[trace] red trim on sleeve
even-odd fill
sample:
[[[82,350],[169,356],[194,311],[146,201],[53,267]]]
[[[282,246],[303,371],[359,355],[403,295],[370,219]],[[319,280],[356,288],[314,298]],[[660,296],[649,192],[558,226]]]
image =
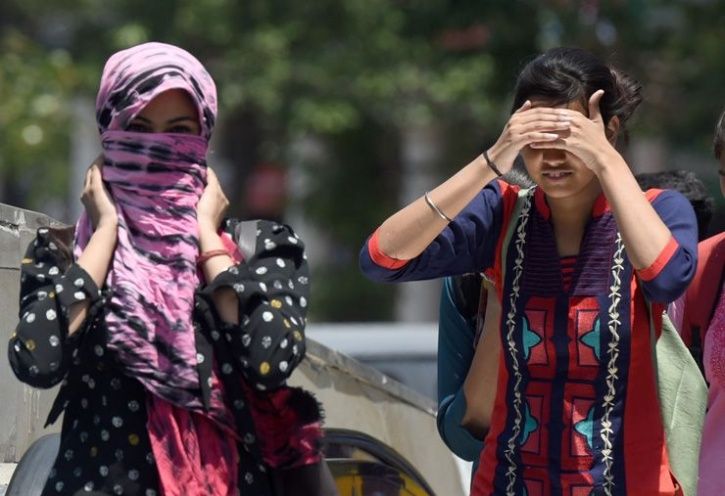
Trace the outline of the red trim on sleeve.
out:
[[[408,260],[401,260],[390,257],[382,252],[379,247],[378,234],[378,230],[376,230],[370,238],[368,242],[368,251],[371,259],[377,265],[390,270],[396,270],[404,266],[408,263]]]
[[[665,191],[661,189],[650,189],[645,192],[646,199],[651,203],[662,193]]]
[[[675,238],[671,236],[670,240],[653,263],[649,267],[637,271],[638,274],[643,281],[649,281],[657,277],[670,260],[679,246],[679,245]]]
[[[709,327],[721,282],[721,277],[717,276],[722,273],[725,266],[725,231],[698,243],[698,261],[696,273],[689,286],[683,304],[682,332],[691,336],[694,327],[699,328],[703,340],[704,334]]]

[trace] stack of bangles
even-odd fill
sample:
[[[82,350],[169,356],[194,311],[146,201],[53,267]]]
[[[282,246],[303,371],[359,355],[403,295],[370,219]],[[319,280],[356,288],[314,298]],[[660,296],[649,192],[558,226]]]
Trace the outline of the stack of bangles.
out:
[[[229,252],[224,249],[216,249],[201,253],[197,261],[197,265],[201,265],[208,260],[214,257],[226,255],[226,256],[230,256]]]
[[[442,219],[449,223],[453,220],[443,212],[432,200],[429,195],[427,190],[424,195],[425,201],[432,211],[438,215]],[[486,149],[484,149],[482,153],[483,156],[486,161],[487,165],[499,178],[502,174],[494,162],[490,158]]]

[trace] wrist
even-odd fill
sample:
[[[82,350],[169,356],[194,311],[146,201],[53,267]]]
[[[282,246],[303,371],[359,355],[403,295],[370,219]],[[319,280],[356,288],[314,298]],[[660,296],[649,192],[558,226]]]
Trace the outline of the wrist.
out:
[[[115,239],[117,236],[118,223],[117,218],[113,218],[105,219],[101,219],[95,229],[93,234],[98,234],[105,237],[112,237]]]
[[[217,230],[210,227],[206,227],[202,229],[200,225],[199,236],[199,240],[200,248],[201,252],[219,249],[224,247],[224,243],[221,238]]]
[[[202,251],[199,256],[197,260],[197,264],[201,266],[210,260],[217,257],[224,257],[230,260],[232,259],[227,249],[223,248],[218,248],[216,249]]]
[[[608,173],[612,171],[618,171],[623,168],[630,169],[621,155],[615,149],[610,147],[609,149],[601,150],[595,156],[591,168],[598,178],[602,179]]]
[[[506,147],[497,141],[489,147],[484,149],[490,162],[492,163],[496,170],[490,167],[483,152],[481,156],[482,156],[485,166],[489,168],[499,177],[499,173],[502,175],[506,174],[512,167],[513,163],[506,155]]]
[[[485,161],[488,168],[495,173],[498,178],[502,177],[503,173],[496,163],[491,159],[490,155],[488,150],[484,148],[482,155]]]
[[[494,144],[487,148],[483,148],[488,151],[489,158],[490,158],[495,161],[496,160],[500,158],[500,147],[501,149],[497,140]]]
[[[214,237],[218,236],[219,226],[215,223],[207,219],[200,219],[198,222],[198,227],[200,238],[209,237]]]
[[[211,231],[216,232],[220,224],[207,217],[198,217],[197,221],[200,231]]]

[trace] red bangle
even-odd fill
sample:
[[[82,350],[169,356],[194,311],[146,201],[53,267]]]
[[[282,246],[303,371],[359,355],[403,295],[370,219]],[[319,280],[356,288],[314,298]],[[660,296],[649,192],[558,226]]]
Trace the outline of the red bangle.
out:
[[[227,255],[225,256],[230,256],[229,252],[224,249],[216,249],[201,253],[197,261],[197,265],[200,265],[205,262],[211,258],[218,256]]]

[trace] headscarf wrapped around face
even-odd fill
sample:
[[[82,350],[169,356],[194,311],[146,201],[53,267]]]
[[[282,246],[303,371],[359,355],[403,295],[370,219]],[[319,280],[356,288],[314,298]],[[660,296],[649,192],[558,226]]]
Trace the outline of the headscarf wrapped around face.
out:
[[[96,116],[99,132],[125,130],[130,123],[153,98],[166,91],[173,89],[179,89],[187,91],[197,107],[202,131],[200,135],[208,140],[215,124],[217,112],[217,97],[215,83],[204,67],[193,55],[182,49],[175,46],[151,41],[116,53],[109,58],[105,65],[96,102]]]
[[[117,245],[107,279],[112,295],[106,305],[104,318],[107,330],[107,348],[117,360],[126,374],[139,380],[148,391],[170,403],[194,411],[205,411],[201,398],[193,322],[194,294],[200,282],[196,266],[199,253],[198,228],[196,209],[206,183],[206,157],[208,142],[216,117],[216,89],[212,78],[198,60],[181,48],[161,43],[147,43],[113,54],[105,65],[96,104],[96,113],[104,154],[103,178],[116,204],[119,220]],[[158,95],[172,89],[184,90],[197,108],[201,135],[129,132],[124,129]],[[85,212],[78,221],[76,231],[76,254],[80,254],[90,239],[93,229]],[[212,392],[210,415],[222,423],[230,423],[219,392]]]

